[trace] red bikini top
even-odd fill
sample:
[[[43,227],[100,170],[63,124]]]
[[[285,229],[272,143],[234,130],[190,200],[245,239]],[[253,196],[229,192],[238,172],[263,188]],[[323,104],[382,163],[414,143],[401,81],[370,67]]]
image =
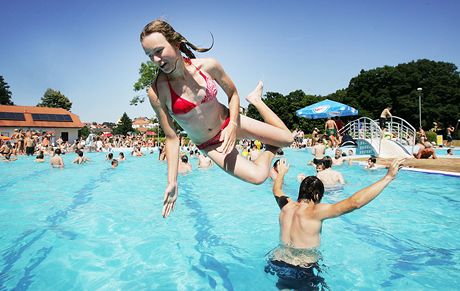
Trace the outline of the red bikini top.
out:
[[[206,77],[199,69],[195,67],[199,72],[199,74],[203,77],[206,82],[206,94],[204,98],[197,104],[191,102],[181,97],[175,93],[168,79],[168,82],[171,98],[172,113],[175,115],[185,114],[187,113],[200,104],[208,102],[216,98],[217,94],[217,87],[214,81],[210,78]],[[184,61],[188,64],[193,65],[190,59],[184,57]]]

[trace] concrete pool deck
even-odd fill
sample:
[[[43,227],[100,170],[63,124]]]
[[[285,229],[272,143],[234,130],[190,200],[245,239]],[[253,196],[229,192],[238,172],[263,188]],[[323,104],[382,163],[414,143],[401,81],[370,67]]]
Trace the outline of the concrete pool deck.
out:
[[[440,157],[436,159],[407,159],[404,163],[404,167],[419,169],[423,170],[438,171],[456,173],[460,174],[460,158],[446,158]],[[389,163],[392,159],[377,158],[377,164],[385,165]],[[352,161],[367,161],[368,158],[357,158]]]

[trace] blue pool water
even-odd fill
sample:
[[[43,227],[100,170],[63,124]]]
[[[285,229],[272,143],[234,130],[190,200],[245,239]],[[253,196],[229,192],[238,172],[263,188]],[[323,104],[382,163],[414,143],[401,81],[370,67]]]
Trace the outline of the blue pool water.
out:
[[[93,290],[98,289],[149,290],[276,290],[276,278],[264,272],[266,254],[278,244],[278,208],[272,196],[270,180],[258,186],[241,182],[215,167],[207,170],[194,170],[191,174],[179,178],[179,199],[171,216],[166,220],[161,217],[163,191],[166,183],[166,164],[159,162],[156,154],[138,158],[130,157],[113,171],[102,154],[88,154],[93,162],[81,166],[70,164],[75,155],[65,155],[66,169],[50,169],[49,164],[35,164],[32,158],[23,157],[13,163],[0,163],[0,290]],[[331,290],[374,289],[398,290],[456,289],[460,283],[460,215],[459,178],[401,171],[399,177],[371,204],[353,213],[324,223],[322,237],[322,276]],[[338,167],[348,182],[343,190],[326,196],[325,202],[338,201],[382,177],[385,170],[368,172],[357,166]],[[297,196],[298,186],[296,179],[297,173],[313,174],[313,168],[307,168],[306,163],[312,156],[306,151],[285,150],[291,167],[286,179],[285,191],[293,197]]]

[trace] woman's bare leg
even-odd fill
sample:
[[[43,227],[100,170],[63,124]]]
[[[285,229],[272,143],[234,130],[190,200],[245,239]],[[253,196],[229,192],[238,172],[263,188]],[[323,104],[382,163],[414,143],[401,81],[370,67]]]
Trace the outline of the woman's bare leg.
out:
[[[217,165],[228,173],[244,181],[254,184],[261,184],[266,180],[269,174],[271,163],[277,149],[276,147],[267,145],[265,151],[259,155],[259,157],[254,161],[250,161],[241,156],[235,148],[230,153],[226,155],[215,150],[219,145],[214,145],[209,147],[205,151],[206,153]]]
[[[262,99],[263,88],[263,84],[260,80],[256,88],[245,98],[249,103],[256,107],[256,108],[261,115],[265,122],[278,128],[283,129],[291,133],[287,127],[281,119],[264,103]]]

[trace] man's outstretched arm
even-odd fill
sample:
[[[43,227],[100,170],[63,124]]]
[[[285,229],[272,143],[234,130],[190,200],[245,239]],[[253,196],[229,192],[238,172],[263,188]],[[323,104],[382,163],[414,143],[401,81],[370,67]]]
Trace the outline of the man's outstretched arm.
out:
[[[278,166],[278,174],[274,182],[273,187],[273,193],[278,204],[281,210],[287,203],[288,203],[292,200],[286,196],[282,189],[282,188],[284,181],[284,177],[290,167],[287,164],[285,159],[281,159]]]
[[[389,168],[387,174],[383,178],[369,186],[357,192],[348,198],[337,203],[331,205],[327,205],[323,204],[318,211],[318,218],[322,220],[337,217],[343,214],[351,212],[364,206],[370,202],[382,192],[390,183],[396,176],[401,166],[401,163],[406,159],[395,159]]]

